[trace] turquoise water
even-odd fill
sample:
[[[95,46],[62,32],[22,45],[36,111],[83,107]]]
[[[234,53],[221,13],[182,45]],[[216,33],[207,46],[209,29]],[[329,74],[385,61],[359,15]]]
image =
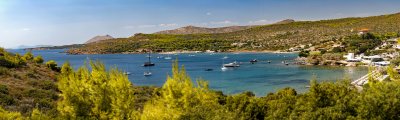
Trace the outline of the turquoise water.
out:
[[[359,67],[328,67],[316,66],[286,65],[282,64],[282,60],[292,60],[296,58],[298,54],[285,54],[263,53],[242,53],[238,54],[226,53],[218,53],[213,55],[206,53],[199,53],[194,56],[189,56],[190,54],[171,55],[173,59],[177,58],[180,65],[184,65],[192,80],[201,79],[209,81],[210,87],[216,90],[221,90],[226,94],[233,94],[245,91],[252,91],[258,96],[263,96],[271,92],[287,87],[295,88],[299,93],[308,90],[304,87],[309,84],[309,80],[314,76],[318,77],[318,81],[333,81],[347,77],[353,79],[359,78],[367,73],[367,68]],[[146,54],[118,54],[96,55],[67,55],[60,50],[41,50],[32,52],[36,55],[42,55],[45,60],[56,60],[60,65],[66,61],[70,62],[74,68],[82,66],[87,59],[100,60],[109,67],[118,67],[120,70],[130,72],[129,78],[132,83],[136,85],[147,85],[162,86],[165,81],[167,76],[171,73],[172,60],[158,59],[157,56],[165,56],[167,55],[152,54],[152,60],[156,65],[149,70],[154,74],[148,77],[143,76],[143,73],[149,69],[141,66],[143,62],[147,61]],[[225,71],[220,70],[222,62],[228,63],[235,61],[242,62],[241,67]],[[253,64],[248,63],[252,59],[258,59],[260,62]],[[9,50],[12,52],[25,53],[23,50]],[[222,58],[227,55],[229,58],[223,61]],[[213,69],[213,71],[205,71],[205,69]],[[273,61],[271,63],[265,62],[269,60]]]

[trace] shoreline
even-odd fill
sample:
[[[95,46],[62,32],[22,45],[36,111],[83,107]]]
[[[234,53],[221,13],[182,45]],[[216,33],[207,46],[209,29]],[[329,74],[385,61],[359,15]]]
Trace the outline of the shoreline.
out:
[[[227,51],[223,52],[207,51],[178,51],[160,52],[153,52],[154,55],[154,53],[159,54],[187,54],[204,53],[211,53],[209,54],[216,53],[233,53],[231,54],[240,53],[266,53],[283,54],[291,54],[300,53],[297,51],[292,52],[288,52],[277,50],[279,51],[265,50],[261,51],[251,50],[240,50],[236,51]],[[69,55],[87,55],[104,54],[146,54],[146,52],[130,52],[112,53],[83,53],[73,53],[71,54],[66,51],[63,53],[67,53]]]

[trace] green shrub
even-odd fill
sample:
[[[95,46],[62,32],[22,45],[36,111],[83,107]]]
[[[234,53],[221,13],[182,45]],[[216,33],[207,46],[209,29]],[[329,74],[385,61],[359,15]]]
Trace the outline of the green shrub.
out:
[[[55,71],[59,71],[59,67],[58,69],[57,64],[54,60],[49,60],[51,61],[46,62],[46,66],[51,69]]]
[[[7,86],[3,85],[0,85],[0,105],[5,105],[3,106],[7,105],[11,105],[15,103],[15,101],[9,94],[9,92]]]
[[[9,69],[8,69],[4,67],[0,66],[0,75],[9,75],[10,73],[9,74]]]
[[[42,57],[43,56],[38,55],[40,56],[37,56],[33,59],[35,63],[42,64],[44,61]]]
[[[34,58],[33,54],[29,51],[30,52],[25,53],[23,57],[24,60],[26,61],[30,61],[34,59]]]

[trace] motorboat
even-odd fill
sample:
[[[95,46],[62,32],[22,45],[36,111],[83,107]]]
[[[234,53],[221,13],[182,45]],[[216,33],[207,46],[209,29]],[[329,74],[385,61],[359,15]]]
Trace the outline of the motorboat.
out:
[[[148,72],[144,72],[144,76],[151,76],[153,74],[151,72],[147,71]]]
[[[132,73],[128,72],[125,72],[122,74],[126,75],[130,75]]]
[[[259,61],[256,59],[252,59],[254,60],[250,60],[250,63],[254,64],[255,63]]]
[[[173,59],[172,58],[168,56],[168,57],[163,58],[167,60]]]
[[[236,61],[231,63],[225,64],[223,64],[223,67],[240,67],[239,63],[237,63]]]

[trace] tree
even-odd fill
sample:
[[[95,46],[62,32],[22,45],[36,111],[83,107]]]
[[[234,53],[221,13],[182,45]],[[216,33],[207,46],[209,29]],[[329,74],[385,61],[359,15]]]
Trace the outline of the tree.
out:
[[[197,82],[197,86],[194,86],[190,78],[186,73],[183,66],[180,70],[177,61],[173,64],[172,73],[172,77],[168,76],[167,80],[161,89],[160,95],[153,100],[148,102],[144,107],[143,113],[140,119],[227,119],[233,116],[232,114],[225,111],[218,103],[218,99],[216,96],[215,92],[210,91],[208,88],[208,83],[201,80]]]
[[[62,93],[61,95],[63,99],[58,103],[58,109],[61,115],[67,119],[137,119],[138,113],[133,109],[134,103],[134,97],[132,85],[129,80],[127,76],[117,69],[113,68],[109,71],[106,71],[104,64],[97,62],[90,62],[91,70],[84,66],[75,71],[69,67],[69,63],[64,64],[62,69],[62,73],[59,79],[59,88]]]

